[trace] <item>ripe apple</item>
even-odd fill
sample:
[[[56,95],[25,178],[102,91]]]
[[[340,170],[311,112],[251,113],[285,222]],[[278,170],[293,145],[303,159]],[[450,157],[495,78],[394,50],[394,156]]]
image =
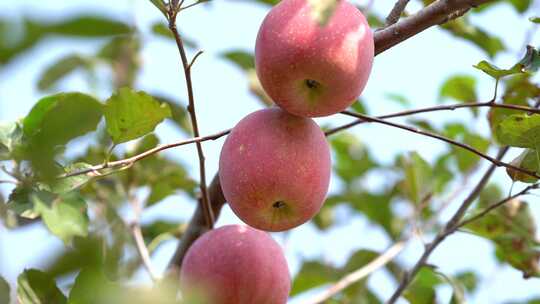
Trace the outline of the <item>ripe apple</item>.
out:
[[[193,244],[188,251],[183,261],[181,271],[181,283],[187,300],[192,300],[193,292],[198,291],[205,296],[206,304],[286,304],[290,288],[290,276],[286,260],[280,246],[265,232],[242,225],[228,225],[206,233]]]
[[[322,26],[317,22],[312,9],[312,0],[284,0],[272,8],[260,27],[256,42],[255,57],[257,74],[264,89],[276,104],[292,114],[308,117],[316,117],[334,114],[343,110],[352,104],[364,89],[370,73],[374,56],[374,42],[372,32],[363,14],[352,4],[344,0],[340,0],[327,24]]]
[[[223,193],[230,206],[237,216],[250,226],[267,231],[281,231],[293,228],[309,220],[320,210],[328,190],[331,169],[330,150],[323,132],[312,119],[292,115],[278,108],[271,108],[254,112],[244,118],[235,126],[226,140],[221,152],[219,164],[219,175]]]

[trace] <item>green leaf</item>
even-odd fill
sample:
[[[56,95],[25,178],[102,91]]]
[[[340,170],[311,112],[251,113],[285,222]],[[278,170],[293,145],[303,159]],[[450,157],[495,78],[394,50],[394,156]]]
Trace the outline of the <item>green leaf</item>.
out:
[[[87,304],[106,303],[117,302],[112,299],[119,299],[113,295],[118,292],[117,286],[107,278],[100,267],[93,268],[87,267],[82,270],[79,273],[70,292],[67,304]]]
[[[530,21],[534,23],[540,24],[538,23],[540,23],[540,17],[530,17],[529,20]]]
[[[23,131],[21,123],[17,122],[0,122],[0,161],[4,160],[15,159],[19,159],[22,153],[23,145]]]
[[[141,227],[144,239],[150,253],[154,252],[163,242],[172,239],[177,239],[181,237],[185,230],[186,225],[182,223],[168,221],[158,220],[148,224],[144,225]]]
[[[436,294],[435,287],[441,283],[441,280],[430,267],[425,266],[420,269],[412,283],[408,287],[403,294],[406,299],[411,303],[437,303],[436,298]]]
[[[471,271],[467,271],[459,273],[454,277],[463,287],[464,287],[466,291],[470,292],[474,292],[478,286],[479,281],[478,277],[476,273]]]
[[[107,100],[105,108],[105,115],[107,126],[107,131],[112,138],[115,144],[126,142],[137,138],[147,134],[153,131],[155,127],[165,119],[172,116],[170,107],[166,104],[161,104],[151,96],[143,92],[136,92],[128,88],[122,88]]]
[[[172,120],[176,126],[177,126],[187,135],[193,134],[191,120],[189,114],[186,109],[185,105],[166,97],[153,95],[153,97],[161,103],[165,103],[169,105],[172,113]]]
[[[465,102],[473,102],[478,100],[476,90],[476,79],[470,76],[464,75],[456,75],[446,80],[442,86],[440,90],[440,96],[444,98],[449,98],[454,99],[458,101]]]
[[[526,53],[522,59],[519,63],[525,71],[533,72],[537,72],[539,70],[540,66],[540,51],[539,51],[535,48],[531,46],[527,46],[527,50]]]
[[[457,162],[458,168],[461,172],[467,172],[475,168],[481,158],[478,156],[460,147],[452,146],[452,155],[456,158]],[[465,129],[465,132],[456,138],[460,141],[470,146],[483,153],[486,153],[488,149],[490,144],[489,140],[486,139],[479,135],[467,132],[469,131]]]
[[[530,171],[539,173],[540,171],[539,155],[537,150],[529,149],[525,149],[522,153],[509,163],[515,166]],[[526,183],[533,183],[539,180],[529,175],[516,170],[511,168],[506,168],[506,171],[509,177],[514,181],[518,181]]]
[[[61,178],[56,179],[46,186],[47,190],[59,194],[64,194],[79,188],[91,180],[93,177],[87,174],[82,174],[69,177]],[[75,163],[65,167],[64,170],[64,174],[68,174],[82,171],[88,169],[92,167],[92,165],[85,163]]]
[[[400,94],[396,93],[388,93],[386,94],[385,95],[386,99],[393,101],[403,106],[407,106],[411,105],[411,101],[406,97]]]
[[[417,152],[412,152],[405,156],[400,157],[399,162],[399,166],[403,171],[404,176],[400,184],[400,188],[405,197],[418,206],[422,204],[427,199],[432,195],[434,190],[433,185],[433,172],[431,167],[428,162],[423,159]]]
[[[522,67],[519,63],[513,66],[509,69],[502,69],[484,60],[473,66],[474,67],[480,70],[494,78],[498,80],[499,79],[503,77],[515,74],[522,73]]]
[[[81,15],[82,16],[77,16],[48,26],[47,30],[51,33],[67,36],[86,37],[100,37],[127,34],[131,32],[131,28],[124,23],[111,19],[105,18],[101,16]]]
[[[51,303],[58,304],[66,304],[66,298],[57,287],[53,277],[46,273],[35,269],[27,269],[17,279],[18,286],[17,291],[17,296],[20,304],[47,304]]]
[[[165,16],[167,16],[167,10],[165,2],[162,0],[148,0]]]
[[[10,302],[10,287],[8,283],[4,278],[0,276],[0,303],[5,304],[11,303]]]
[[[165,38],[172,41],[176,41],[174,36],[166,24],[162,22],[156,22],[152,24],[151,29],[152,33],[153,33],[158,36]],[[184,45],[185,46],[189,48],[193,49],[197,48],[197,44],[194,40],[187,38],[185,34],[181,33],[181,35]]]
[[[31,219],[35,219],[40,215],[34,209],[34,205],[30,197],[35,191],[30,185],[22,184],[16,187],[11,193],[9,197],[7,207],[21,217]]]
[[[31,198],[35,206],[36,211],[40,213],[47,228],[55,235],[67,243],[75,236],[80,236],[85,237],[88,233],[88,218],[86,215],[86,204],[82,198],[76,193],[72,193],[54,197],[51,201],[51,198],[36,194],[32,195]]]
[[[311,6],[311,12],[312,18],[316,20],[320,26],[325,27],[331,18],[338,3],[338,0],[307,0]]]
[[[540,256],[540,244],[536,238],[536,225],[528,204],[518,199],[514,199],[477,220],[466,225],[465,228],[470,230],[478,235],[491,240],[496,246],[496,255],[500,261],[504,261],[516,269],[521,270],[525,278],[532,277],[540,277],[540,266],[539,262]],[[492,190],[487,189],[483,192],[489,191],[490,198],[489,199],[484,194],[474,213],[480,212],[487,207],[500,201],[500,193],[498,198],[492,194]]]
[[[61,58],[50,65],[42,72],[39,78],[38,85],[38,90],[49,90],[55,86],[56,86],[59,81],[71,73],[81,68],[89,71],[92,67],[92,63],[89,59],[77,54],[73,54]]]
[[[526,12],[532,4],[533,0],[508,0],[509,3],[515,8],[517,12],[522,13]]]
[[[245,71],[256,68],[255,67],[254,58],[253,54],[245,51],[238,50],[234,50],[232,51],[228,51],[222,54],[223,57],[228,60],[235,64],[239,67]]]
[[[50,145],[65,144],[75,138],[95,130],[101,118],[103,108],[101,103],[92,97],[81,93],[61,93],[43,98],[34,106],[30,112],[24,119],[23,124],[24,134],[29,137],[39,137],[40,141],[47,141]]]
[[[308,261],[303,263],[301,268],[298,273],[295,277],[292,283],[292,288],[289,296],[293,296],[318,286],[336,281],[340,278],[340,271],[332,266],[325,265],[317,261]]]
[[[376,162],[374,161],[366,147],[352,134],[346,132],[335,135],[331,139],[331,145],[336,155],[336,160],[334,163],[334,169],[338,176],[348,184],[354,180],[362,176],[371,169],[377,166]]]
[[[497,127],[497,138],[501,144],[517,147],[536,149],[540,149],[540,115],[536,114],[531,115],[521,114],[516,115],[512,115],[503,120]]]

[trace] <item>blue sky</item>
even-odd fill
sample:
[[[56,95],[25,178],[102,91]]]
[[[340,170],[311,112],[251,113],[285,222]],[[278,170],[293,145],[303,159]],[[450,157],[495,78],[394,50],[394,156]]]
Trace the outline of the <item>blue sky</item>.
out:
[[[202,134],[210,134],[230,127],[247,114],[262,107],[248,91],[244,73],[219,57],[222,52],[232,49],[252,50],[259,25],[268,9],[249,0],[217,1],[208,6],[191,9],[178,18],[179,27],[189,38],[194,39],[205,52],[197,61],[193,71],[198,118]],[[413,108],[437,104],[440,84],[449,76],[458,73],[469,74],[478,78],[480,100],[488,100],[492,94],[492,81],[471,66],[488,57],[475,47],[434,28],[422,33],[377,57],[370,80],[363,96],[371,113],[382,114],[402,110],[402,106],[385,98],[386,93],[398,93],[413,101]],[[94,12],[107,15],[137,26],[144,38],[142,58],[143,70],[137,82],[137,88],[187,100],[177,52],[173,44],[149,34],[150,23],[161,19],[160,13],[144,0],[96,0],[62,1],[2,0],[0,4],[0,17],[32,16],[53,20],[76,13]],[[530,296],[540,296],[540,280],[522,280],[520,273],[508,267],[499,267],[493,257],[493,248],[485,241],[473,236],[458,233],[448,239],[433,255],[429,262],[439,266],[441,271],[450,274],[463,270],[478,270],[485,279],[472,303],[500,303],[508,299],[524,299]],[[91,55],[102,42],[71,39],[49,38],[32,50],[0,70],[0,120],[12,120],[24,116],[43,94],[34,87],[41,70],[61,56],[75,52]],[[345,207],[337,211],[344,223],[321,235],[310,223],[297,228],[289,236],[286,251],[291,271],[295,273],[299,269],[301,258],[321,258],[341,266],[353,251],[362,248],[381,250],[390,245],[382,232],[361,217],[350,217]],[[62,242],[42,229],[35,228],[7,231],[0,226],[0,274],[12,282],[25,267],[39,267]],[[352,130],[380,161],[390,163],[398,152],[416,151],[430,161],[446,147],[431,139],[378,125],[363,125]],[[500,67],[514,63],[530,23],[507,5],[500,5],[475,18],[475,22],[504,38],[511,51],[508,55],[498,56],[495,61]],[[148,221],[157,217],[188,220],[195,206],[181,194],[167,200],[145,214],[143,220]],[[61,90],[90,92],[105,100],[110,94],[108,88],[90,89],[81,74],[74,74],[60,85]],[[198,176],[195,147],[184,147],[165,152],[169,156],[187,164],[193,176]],[[394,283],[385,272],[374,273],[368,282],[384,300],[394,290]],[[204,143],[208,176],[217,171],[219,153],[223,140]],[[425,117],[439,125],[449,121],[468,121],[471,117],[467,110],[459,112],[443,112]],[[164,268],[175,247],[175,242],[168,242],[158,251],[153,260],[159,271]],[[397,259],[410,266],[422,251],[421,242],[415,240]],[[173,142],[182,136],[169,124],[163,124],[155,131],[164,142]],[[239,222],[227,206],[217,225]],[[390,10],[394,1],[376,1],[373,8],[383,15]],[[532,196],[528,198],[536,218],[540,221],[540,198]],[[494,177],[508,191],[510,184],[501,168]],[[349,120],[340,116],[316,120],[320,123],[338,124]],[[471,127],[481,134],[489,134],[486,122],[482,121]],[[451,288],[444,287],[442,297],[450,299]],[[448,218],[458,205],[453,205],[441,217]],[[478,177],[474,175],[465,187],[470,188]],[[147,276],[141,271],[138,278],[144,282]],[[277,240],[282,242],[284,234],[274,234]],[[414,1],[410,6],[411,11],[420,7]],[[338,189],[340,185],[332,181],[331,189]],[[537,33],[533,40],[538,46],[540,37]],[[109,77],[104,71],[99,77]],[[5,192],[9,187],[1,185]]]

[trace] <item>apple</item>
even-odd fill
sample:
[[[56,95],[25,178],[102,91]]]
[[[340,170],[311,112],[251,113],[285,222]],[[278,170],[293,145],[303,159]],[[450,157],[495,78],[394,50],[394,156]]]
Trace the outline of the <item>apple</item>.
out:
[[[374,45],[373,34],[363,14],[352,4],[344,0],[339,1],[326,25],[320,25],[316,19],[312,7],[313,0],[283,0],[271,9],[260,27],[256,41],[255,54],[256,71],[263,88],[276,104],[292,114],[307,117],[317,117],[330,115],[342,111],[352,104],[362,92],[368,80],[374,56]]]
[[[330,148],[323,132],[312,119],[292,115],[279,108],[269,108],[252,113],[245,117],[234,127],[223,145],[219,162],[219,176],[224,196],[235,214],[250,226],[267,231],[281,231],[293,228],[309,220],[320,210],[328,190],[331,170]]]
[[[208,232],[194,242],[186,254],[182,264],[180,278],[185,299],[192,300],[197,291],[205,297],[202,303],[209,304],[286,304],[291,285],[289,272],[286,260],[280,246],[265,232],[243,225],[228,225]]]

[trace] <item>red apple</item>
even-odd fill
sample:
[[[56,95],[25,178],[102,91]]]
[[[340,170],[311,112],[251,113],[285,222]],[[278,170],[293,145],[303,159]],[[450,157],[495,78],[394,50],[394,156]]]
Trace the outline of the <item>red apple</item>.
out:
[[[374,54],[374,42],[372,32],[364,16],[355,6],[344,0],[339,1],[327,25],[321,26],[315,18],[312,9],[312,0],[283,0],[272,9],[263,21],[258,34],[255,51],[256,71],[264,89],[275,103],[290,113],[307,117],[316,117],[329,115],[342,111],[352,104],[364,89],[371,70]]]
[[[312,119],[292,115],[278,108],[271,108],[258,111],[250,114],[244,118],[235,126],[226,140],[221,152],[219,164],[219,175],[223,193],[230,206],[237,216],[252,227],[269,231],[281,231],[293,228],[311,219],[320,209],[325,199],[328,189],[331,170],[330,149],[323,132]]]
[[[290,288],[290,276],[286,260],[280,246],[265,232],[242,225],[229,225],[207,232],[190,247],[183,261],[181,271],[181,282],[186,298],[190,300],[194,290],[201,292],[206,298],[206,304],[286,304]]]

